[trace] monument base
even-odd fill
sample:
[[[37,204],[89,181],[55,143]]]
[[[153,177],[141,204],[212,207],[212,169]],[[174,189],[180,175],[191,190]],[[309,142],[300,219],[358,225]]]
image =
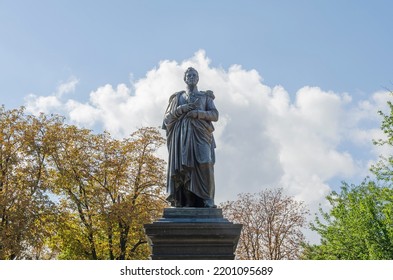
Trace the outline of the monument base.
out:
[[[232,260],[236,257],[234,253],[238,242],[242,225],[240,224],[234,224],[223,217],[222,213],[222,209],[214,208],[193,208],[164,208],[163,218],[150,224],[144,224],[145,231],[152,249],[151,259],[156,260]]]

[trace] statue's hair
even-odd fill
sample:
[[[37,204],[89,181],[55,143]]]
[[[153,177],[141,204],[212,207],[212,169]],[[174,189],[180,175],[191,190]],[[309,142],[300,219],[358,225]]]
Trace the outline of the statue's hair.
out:
[[[191,67],[188,67],[184,74],[184,80],[185,80],[187,73],[191,71],[195,71],[197,74],[199,78],[199,74],[198,72],[195,68]]]

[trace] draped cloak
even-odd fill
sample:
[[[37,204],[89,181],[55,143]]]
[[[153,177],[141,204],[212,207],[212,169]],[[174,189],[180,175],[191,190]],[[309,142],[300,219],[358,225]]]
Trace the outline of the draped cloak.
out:
[[[185,91],[175,93],[171,97],[164,118],[163,127],[166,131],[167,141],[167,146],[169,154],[167,180],[167,191],[169,195],[167,199],[174,206],[176,205],[175,194],[181,186],[204,200],[214,199],[215,188],[214,173],[215,154],[214,150],[216,146],[213,135],[214,128],[212,121],[218,121],[218,112],[213,102],[214,96],[213,91],[200,91],[189,96]],[[179,115],[176,111],[177,107],[182,105],[195,102],[197,99],[197,118],[185,117],[186,113]]]

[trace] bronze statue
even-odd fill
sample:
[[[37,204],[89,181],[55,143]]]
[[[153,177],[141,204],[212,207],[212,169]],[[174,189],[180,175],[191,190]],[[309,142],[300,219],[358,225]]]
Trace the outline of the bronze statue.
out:
[[[186,71],[184,75],[184,80],[187,85],[186,91],[175,92],[170,98],[168,106],[164,116],[163,127],[166,131],[167,139],[167,145],[169,153],[167,180],[167,190],[169,194],[167,200],[175,207],[204,207],[215,208],[214,202],[215,184],[214,179],[215,147],[215,143],[213,135],[214,128],[212,122],[218,120],[218,113],[213,101],[215,97],[212,91],[198,91],[197,84],[199,80],[198,72],[194,68],[190,67]]]

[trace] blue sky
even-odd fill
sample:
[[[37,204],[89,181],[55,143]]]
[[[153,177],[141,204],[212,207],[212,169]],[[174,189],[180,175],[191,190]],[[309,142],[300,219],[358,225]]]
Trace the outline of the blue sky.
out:
[[[72,123],[101,131],[105,129],[119,137],[125,136],[142,125],[159,126],[167,99],[174,91],[183,89],[182,74],[188,66],[195,66],[200,72],[200,88],[214,90],[221,118],[216,125],[217,155],[216,174],[218,202],[234,198],[238,192],[256,192],[262,188],[281,186],[290,194],[307,202],[315,212],[328,192],[339,188],[340,181],[359,182],[369,174],[368,169],[380,154],[390,150],[375,147],[370,143],[373,138],[380,137],[378,110],[383,109],[390,96],[385,88],[393,88],[393,41],[392,2],[387,0],[363,1],[255,1],[249,0],[217,1],[148,1],[42,0],[38,1],[0,0],[0,102],[9,109],[25,105],[29,112],[61,113]]]
[[[0,0],[0,83],[2,87],[2,103],[12,107],[23,104],[23,96],[30,92],[49,94],[58,83],[67,79],[71,74],[79,78],[80,84],[77,91],[81,98],[88,92],[103,84],[109,83],[114,84],[128,82],[130,73],[137,79],[142,77],[161,60],[167,59],[182,60],[188,58],[197,50],[204,49],[214,65],[226,68],[233,64],[240,64],[246,69],[256,69],[262,76],[265,83],[271,86],[282,84],[291,94],[305,85],[317,85],[324,89],[365,95],[392,84],[391,68],[393,64],[391,26],[392,2],[388,1],[222,1],[175,1],[54,1],[42,0],[38,1]]]

